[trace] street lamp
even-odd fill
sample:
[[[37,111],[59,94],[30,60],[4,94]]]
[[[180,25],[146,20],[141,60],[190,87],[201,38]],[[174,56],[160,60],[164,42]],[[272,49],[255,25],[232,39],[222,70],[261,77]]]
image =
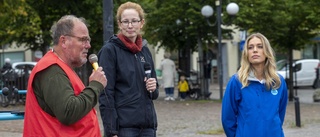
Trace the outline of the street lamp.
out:
[[[221,0],[216,0],[215,2],[217,14],[217,19],[215,23],[215,24],[211,24],[208,19],[209,17],[213,15],[214,12],[212,7],[208,5],[203,6],[203,7],[201,10],[202,15],[206,17],[208,22],[209,26],[215,26],[213,25],[217,24],[218,32],[218,68],[219,80],[220,98],[221,100],[223,97],[223,71],[222,60],[222,56],[221,37],[221,26],[222,22],[221,13]],[[239,6],[235,3],[229,3],[226,8],[228,14],[231,15],[235,15],[237,14],[239,10]]]

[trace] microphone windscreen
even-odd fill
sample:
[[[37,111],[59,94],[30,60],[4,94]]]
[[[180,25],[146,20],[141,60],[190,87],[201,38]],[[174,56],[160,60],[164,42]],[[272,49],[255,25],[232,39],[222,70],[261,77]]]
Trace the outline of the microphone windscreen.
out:
[[[144,62],[144,70],[146,71],[151,70],[151,66],[150,63],[146,62],[145,64]]]
[[[89,62],[92,64],[98,62],[98,58],[96,54],[91,54],[89,57]]]

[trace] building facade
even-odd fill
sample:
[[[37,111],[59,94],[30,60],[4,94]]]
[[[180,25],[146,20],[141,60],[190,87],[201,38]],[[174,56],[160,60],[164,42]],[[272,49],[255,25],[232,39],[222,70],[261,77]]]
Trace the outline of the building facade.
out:
[[[33,61],[35,61],[35,54],[33,54],[37,52],[33,52],[29,49],[23,46],[17,47],[16,44],[13,44],[9,46],[9,44],[5,44],[7,45],[2,45],[0,48],[0,65],[3,66],[5,58],[10,58],[11,62],[11,63],[16,62]]]

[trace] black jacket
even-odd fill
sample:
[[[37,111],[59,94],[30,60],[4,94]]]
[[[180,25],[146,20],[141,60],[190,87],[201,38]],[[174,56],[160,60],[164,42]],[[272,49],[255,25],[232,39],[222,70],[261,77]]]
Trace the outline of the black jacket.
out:
[[[5,63],[2,68],[1,71],[2,73],[8,70],[12,69],[12,65],[9,63]]]
[[[144,81],[145,74],[144,67],[144,63],[149,62],[152,70],[151,77],[156,78],[152,56],[147,46],[147,42],[145,40],[141,51],[135,54],[129,51],[116,35],[113,35],[104,45],[98,54],[99,65],[102,67],[106,75],[108,82],[104,92],[100,93],[99,103],[100,103],[99,107],[103,123],[106,136],[110,136],[117,133],[119,128],[152,128],[156,129],[157,125],[157,120],[154,105],[152,100],[157,99],[159,94],[158,89],[150,95],[146,88],[146,85]]]

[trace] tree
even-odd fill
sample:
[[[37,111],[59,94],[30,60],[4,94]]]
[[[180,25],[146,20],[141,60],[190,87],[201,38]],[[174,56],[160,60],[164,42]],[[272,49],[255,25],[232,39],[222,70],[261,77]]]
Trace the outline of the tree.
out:
[[[3,12],[0,13],[1,25],[1,33],[0,31],[1,44],[17,42],[18,46],[23,44],[33,50],[41,49],[44,53],[51,44],[50,29],[54,21],[57,21],[62,16],[66,14],[72,14],[86,18],[90,25],[89,29],[92,40],[92,48],[95,52],[103,44],[102,35],[103,28],[102,11],[102,0],[96,0],[72,1],[54,0],[3,0],[0,8]],[[133,0],[142,5],[148,15],[147,16],[147,24],[145,28],[145,36],[151,44],[155,45],[159,42],[161,42],[160,46],[172,50],[182,48],[189,44],[192,50],[196,50],[197,40],[199,38],[212,44],[216,35],[214,33],[216,28],[209,27],[205,22],[205,18],[201,15],[200,11],[203,5],[208,4],[213,4],[214,0],[198,2],[191,0],[170,0],[166,1],[144,0],[143,1]],[[114,14],[118,6],[127,0],[116,0],[114,3]],[[181,24],[176,24],[177,19],[181,21]],[[113,32],[117,32],[118,28],[114,27],[115,31]],[[14,32],[14,36],[9,34]],[[37,40],[41,38],[41,43]],[[116,25],[116,19],[113,23]]]
[[[205,89],[204,68],[207,58],[204,53],[208,51],[209,48],[214,46],[218,47],[218,38],[217,26],[213,27],[209,26],[207,22],[205,17],[201,13],[201,8],[206,5],[212,5],[215,9],[215,0],[204,0],[200,1],[188,0],[160,0],[151,4],[146,10],[148,14],[147,19],[147,23],[145,27],[145,35],[150,43],[154,45],[158,45],[168,51],[179,51],[179,62],[178,67],[186,76],[190,76],[190,57],[191,53],[197,50],[199,55],[197,62],[199,63],[199,73],[200,77],[196,80],[199,82],[201,91],[201,96],[205,97]],[[222,36],[229,36],[232,30],[223,29]],[[216,16],[214,16],[209,18],[210,22],[216,22]],[[221,5],[225,7],[229,3],[222,3]],[[218,68],[218,72],[222,72],[222,68]],[[221,56],[220,51],[215,55]],[[207,46],[202,46],[204,42]],[[220,76],[219,81],[223,81]]]
[[[1,38],[0,44],[15,43],[19,46],[25,46],[33,51],[37,50],[41,50],[45,54],[47,52],[52,43],[51,33],[50,30],[53,23],[59,19],[64,15],[68,14],[72,14],[80,17],[84,17],[89,25],[89,32],[92,39],[91,44],[91,50],[88,52],[95,52],[102,47],[103,43],[103,35],[102,4],[102,0],[90,0],[76,1],[54,0],[27,0],[29,1],[21,0],[2,0],[0,6],[0,27],[0,40]],[[89,63],[80,68],[77,68],[76,71],[81,78],[86,83],[88,79],[88,73],[92,71],[87,71],[87,68],[91,68]]]
[[[287,52],[289,47],[299,50],[303,48],[306,43],[310,42],[310,39],[318,35],[319,32],[315,32],[315,30],[319,29],[320,19],[318,19],[316,15],[319,14],[319,10],[315,8],[320,5],[318,1],[313,0],[306,2],[302,0],[289,0],[285,1],[281,0],[269,1],[263,1],[237,0],[238,4],[241,9],[237,17],[237,21],[233,22],[242,28],[251,32],[260,32],[267,36],[270,40],[273,45],[282,52]]]
[[[97,51],[103,44],[103,35],[102,4],[102,0],[65,1],[59,0],[2,0],[0,3],[0,44],[16,42],[20,45],[24,44],[32,50],[40,49],[45,52],[51,43],[50,31],[51,25],[63,15],[68,14],[72,14],[86,18],[90,26],[89,29],[91,38],[92,51]],[[311,42],[310,39],[320,34],[319,31],[320,18],[317,17],[320,12],[319,8],[320,4],[317,0],[311,0],[307,1],[301,0],[273,0],[272,2],[268,0],[233,0],[239,5],[240,10],[233,23],[241,28],[250,32],[260,32],[267,36],[270,41],[277,51],[285,53],[289,50],[289,59],[292,65],[292,49],[301,49],[307,43]],[[200,43],[208,43],[209,46],[217,46],[217,27],[211,27],[206,23],[206,19],[200,14],[201,8],[205,5],[211,5],[215,9],[215,0],[203,0],[199,1],[189,0],[134,0],[134,2],[141,4],[147,14],[146,21],[146,25],[144,28],[144,37],[153,45],[158,45],[168,50],[190,49],[191,51],[195,51]],[[120,4],[127,2],[124,0],[114,0],[114,14]],[[228,36],[232,31],[223,29],[222,36]],[[230,22],[230,16],[222,16],[225,22]],[[224,10],[228,2],[222,1],[222,6]],[[209,21],[214,22],[216,17],[212,16]],[[290,70],[290,76],[292,79],[292,67]],[[116,33],[119,27],[114,27]],[[226,11],[222,10],[225,15],[227,15]],[[116,26],[116,17],[114,23]],[[43,40],[39,42],[39,38]]]
[[[40,27],[41,21],[36,12],[23,0],[2,0],[0,3],[0,41],[0,45],[3,45],[9,43],[18,42],[18,45],[27,41],[27,39],[33,39],[34,43],[36,41],[36,37],[34,36],[39,36],[40,34]],[[29,47],[29,44],[25,45]]]
[[[52,40],[50,32],[51,27],[55,21],[56,21],[64,15],[68,14],[72,14],[80,17],[84,17],[87,21],[89,25],[89,32],[92,39],[91,45],[96,45],[91,47],[93,51],[98,49],[102,46],[103,42],[102,37],[103,32],[102,9],[102,1],[100,0],[69,1],[61,0],[27,0],[29,1],[21,0],[3,0],[0,8],[0,9],[4,11],[0,13],[1,27],[2,25],[0,32],[1,44],[11,43],[16,42],[20,46],[23,44],[30,49],[34,51],[39,49],[45,53],[48,49],[51,44]],[[8,12],[4,12],[5,9]]]
[[[235,19],[232,23],[249,32],[260,32],[267,36],[277,53],[289,54],[289,63],[292,64],[292,50],[295,49],[299,50],[303,48],[305,44],[312,42],[311,39],[318,35],[320,30],[320,18],[317,17],[320,11],[318,8],[320,4],[317,0],[303,1],[305,0],[275,0],[271,1],[267,0],[258,0],[254,1],[250,0],[233,0],[239,5],[240,10]],[[187,47],[195,50],[198,43],[196,38],[200,38],[202,42],[209,42],[209,45],[214,45],[216,37],[215,33],[217,30],[208,26],[200,13],[201,7],[207,4],[209,5],[213,5],[215,1],[211,0],[194,1],[192,0],[159,0],[151,4],[152,6],[147,8],[148,14],[145,35],[151,44],[155,45],[160,44],[160,47],[170,50],[182,49]],[[292,78],[289,82],[290,91],[289,98],[291,101],[293,96],[292,89]],[[230,22],[232,19],[225,15],[222,19],[226,22]],[[292,67],[290,67],[290,79],[293,75]],[[222,2],[223,9],[229,3]],[[231,32],[224,29],[223,35]],[[177,19],[179,23],[176,23]]]
[[[206,23],[206,19],[201,14],[201,10],[202,6],[209,4],[210,5],[214,4],[214,0],[200,1],[202,2],[191,0],[168,0],[164,1],[160,0],[151,4],[146,10],[148,14],[147,19],[147,24],[145,28],[145,35],[151,44],[155,45],[160,44],[159,46],[164,48],[170,51],[180,49],[189,48],[193,51],[197,50],[198,38],[203,42],[208,42],[212,47],[212,43],[216,43],[215,40],[217,36],[215,33],[216,31],[216,27],[211,27]],[[216,22],[215,21],[214,17],[211,17],[212,22]],[[225,31],[229,33],[231,31]]]

